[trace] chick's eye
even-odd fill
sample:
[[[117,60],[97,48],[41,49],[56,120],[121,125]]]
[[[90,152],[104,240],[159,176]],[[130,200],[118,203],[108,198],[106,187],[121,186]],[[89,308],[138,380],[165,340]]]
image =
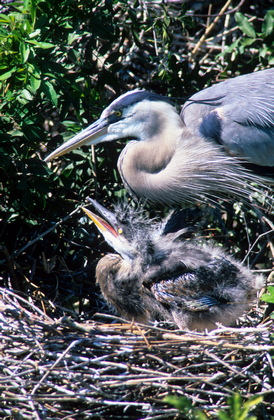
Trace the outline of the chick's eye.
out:
[[[115,116],[119,118],[122,116],[122,112],[120,110],[116,110],[118,111],[115,111]]]

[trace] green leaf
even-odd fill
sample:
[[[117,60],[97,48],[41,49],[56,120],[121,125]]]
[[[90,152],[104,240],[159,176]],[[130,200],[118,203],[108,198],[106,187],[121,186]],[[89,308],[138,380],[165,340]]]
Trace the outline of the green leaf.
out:
[[[20,96],[28,101],[30,101],[34,98],[33,97],[30,92],[26,89],[23,89],[20,95]]]
[[[219,420],[231,420],[231,415],[222,410],[221,409],[218,413],[218,416]]]
[[[29,0],[29,4],[31,19],[33,23],[34,24],[36,20],[36,15],[37,7],[36,2],[35,0],[31,0],[30,2]]]
[[[249,412],[252,407],[259,404],[263,401],[263,397],[255,395],[246,401],[244,403],[240,394],[236,393],[229,397],[228,400],[229,407],[228,410],[220,410],[218,413],[218,418],[221,420],[256,420],[257,417],[249,416]]]
[[[78,40],[78,38],[79,40],[81,36],[77,33],[73,32],[74,33],[70,33],[68,36],[68,45],[70,45],[74,43],[74,41]]]
[[[252,38],[254,38],[256,37],[256,33],[253,26],[243,14],[239,12],[236,12],[235,15],[235,19],[238,24],[239,28],[241,29],[243,33]]]
[[[264,36],[267,36],[272,34],[274,25],[274,19],[273,10],[267,12],[265,16],[264,21],[262,25],[262,31]]]
[[[20,41],[19,49],[21,57],[21,63],[24,64],[28,59],[30,51],[30,47],[23,41],[21,43]]]
[[[247,415],[249,410],[254,406],[257,405],[263,401],[263,396],[259,395],[261,396],[254,395],[256,396],[251,397],[251,398],[244,402],[243,406],[244,408],[243,413],[241,419],[243,420],[247,417],[243,417],[243,415],[245,416]]]
[[[7,72],[2,74],[1,76],[0,74],[0,80],[5,80],[9,79],[16,70],[16,67],[13,67],[12,69]]]
[[[11,19],[10,16],[2,14],[0,14],[0,24],[2,23],[9,24],[11,23]]]
[[[37,65],[28,63],[28,68],[30,84],[31,87],[33,92],[36,92],[39,88],[41,84],[41,73],[40,69]]]
[[[241,410],[242,400],[242,399],[239,393],[235,393],[237,394],[233,394],[229,399],[228,397],[228,402],[230,406],[230,410],[232,414],[233,412],[233,417],[238,420],[239,420],[239,415]]]
[[[257,41],[253,38],[243,38],[240,45],[241,45],[241,47],[245,48],[250,46],[254,44]]]
[[[261,298],[262,301],[270,303],[274,303],[274,286],[268,286],[267,291],[268,293],[262,295]]]
[[[53,86],[49,81],[45,81],[43,84],[45,93],[48,99],[52,101],[52,102],[57,108],[58,102],[58,97],[56,92]]]
[[[32,41],[28,40],[28,43],[32,44],[36,47],[38,48],[47,49],[55,47],[55,45],[51,43],[47,42]]]
[[[262,301],[269,303],[274,303],[274,296],[269,295],[267,294],[263,294],[261,298]]]
[[[33,75],[31,75],[30,78],[30,83],[31,87],[35,93],[38,90],[41,85],[41,79]]]

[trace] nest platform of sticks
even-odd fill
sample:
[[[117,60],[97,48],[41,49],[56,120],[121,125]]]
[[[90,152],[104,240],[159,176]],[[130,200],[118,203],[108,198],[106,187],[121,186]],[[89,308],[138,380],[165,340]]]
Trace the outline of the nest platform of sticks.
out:
[[[198,333],[174,330],[171,326],[161,324],[150,326],[127,322],[111,315],[97,314],[93,320],[83,322],[75,317],[66,315],[54,320],[45,313],[37,303],[10,290],[0,289],[0,328],[1,334],[0,357],[0,417],[4,419],[76,419],[145,419],[150,420],[199,418],[190,412],[187,416],[164,400],[167,396],[187,397],[194,410],[199,410],[209,419],[218,417],[219,409],[226,410],[228,397],[238,391],[244,400],[259,395],[263,401],[256,406],[255,413],[257,419],[271,419],[274,413],[272,403],[274,399],[273,376],[273,320],[268,319],[260,323],[259,309],[255,308],[240,320],[239,326],[234,328],[221,327],[209,333]]]

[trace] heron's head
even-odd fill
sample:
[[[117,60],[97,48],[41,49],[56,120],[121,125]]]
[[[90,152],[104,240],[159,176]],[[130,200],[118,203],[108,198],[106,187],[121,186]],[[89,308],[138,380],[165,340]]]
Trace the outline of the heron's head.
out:
[[[180,121],[180,117],[169,100],[159,95],[142,90],[135,90],[122,95],[115,100],[104,110],[99,119],[55,150],[44,160],[47,161],[67,153],[83,145],[94,145],[101,142],[107,142],[121,139],[138,140],[148,140],[155,137],[161,133],[165,124],[172,124],[172,116],[175,122]]]
[[[103,217],[101,217],[84,207],[82,209],[86,214],[94,223],[100,232],[103,236],[106,242],[125,260],[130,261],[138,257],[139,252],[134,245],[134,242],[132,236],[132,226],[128,227],[125,223],[121,222],[117,216],[113,213],[101,205],[95,200],[88,198],[90,202],[95,208]]]

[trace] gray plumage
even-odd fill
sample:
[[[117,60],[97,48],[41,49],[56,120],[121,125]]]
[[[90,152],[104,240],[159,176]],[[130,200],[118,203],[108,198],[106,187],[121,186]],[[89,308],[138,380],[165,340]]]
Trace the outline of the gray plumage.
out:
[[[251,163],[261,166],[274,167],[274,68],[245,75],[216,84],[193,95],[185,104],[181,112],[181,117],[187,127],[193,131],[196,135],[201,136],[223,146],[230,155],[242,158]]]
[[[117,310],[120,315],[127,319],[146,323],[155,320],[169,320],[175,323],[180,329],[195,329],[199,330],[216,328],[216,323],[231,325],[250,305],[256,296],[257,289],[262,286],[262,277],[253,274],[221,249],[207,244],[202,245],[192,239],[184,239],[188,228],[179,226],[175,231],[170,219],[160,224],[144,218],[143,214],[135,211],[128,206],[118,207],[114,213],[109,212],[92,199],[93,206],[103,215],[104,220],[88,210],[84,209],[90,218],[94,221],[106,240],[119,254],[108,254],[99,261],[96,270],[96,279],[107,302]],[[111,226],[106,223],[106,217]]]

